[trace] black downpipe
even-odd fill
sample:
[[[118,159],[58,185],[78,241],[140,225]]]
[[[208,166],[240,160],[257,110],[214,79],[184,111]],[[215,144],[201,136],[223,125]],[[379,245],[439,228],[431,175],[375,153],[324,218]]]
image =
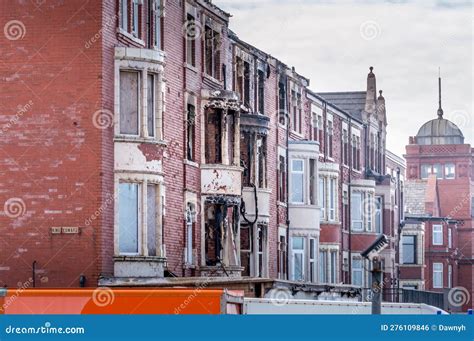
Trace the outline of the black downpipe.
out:
[[[36,286],[36,267],[37,261],[35,261],[37,260],[33,261],[32,266],[32,285],[34,289]]]

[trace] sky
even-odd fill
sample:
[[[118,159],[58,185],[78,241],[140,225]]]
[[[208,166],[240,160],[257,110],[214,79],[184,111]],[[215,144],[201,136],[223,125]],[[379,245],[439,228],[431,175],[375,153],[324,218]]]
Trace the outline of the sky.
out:
[[[438,105],[438,71],[440,67],[442,80],[442,102],[444,117],[456,123],[463,132],[467,143],[473,143],[474,122],[473,115],[473,24],[474,14],[472,1],[437,0],[336,0],[332,1],[314,0],[216,0],[212,2],[231,14],[230,27],[240,38],[277,58],[289,66],[294,66],[297,72],[310,79],[310,89],[317,92],[366,90],[366,79],[369,66],[373,66],[377,79],[377,90],[382,90],[386,101],[388,126],[387,148],[399,155],[403,155],[410,136],[414,136],[423,123],[436,117]]]

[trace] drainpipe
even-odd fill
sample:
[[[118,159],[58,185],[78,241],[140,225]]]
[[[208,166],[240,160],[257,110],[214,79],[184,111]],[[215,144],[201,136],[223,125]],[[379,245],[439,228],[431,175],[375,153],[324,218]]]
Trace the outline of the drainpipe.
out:
[[[397,269],[397,298],[399,302],[400,288],[400,274],[401,276],[400,267],[400,246],[402,227],[402,214],[403,206],[401,200],[400,176],[400,169],[401,168],[397,167],[397,186],[398,206],[399,204],[398,210],[397,235],[396,255]]]
[[[36,267],[37,261],[35,261],[37,260],[33,261],[32,266],[32,285],[34,289],[36,286]]]
[[[347,220],[349,225],[348,228],[349,232],[348,245],[348,265],[349,269],[348,274],[348,284],[352,283],[352,267],[351,260],[352,254],[351,249],[352,245],[351,243],[352,233],[351,210],[351,198],[352,178],[353,160],[352,155],[353,147],[352,145],[354,141],[352,141],[352,121],[350,116],[349,119],[348,138],[350,142],[349,146],[350,150],[349,155],[349,169],[348,200],[348,207],[349,207]]]

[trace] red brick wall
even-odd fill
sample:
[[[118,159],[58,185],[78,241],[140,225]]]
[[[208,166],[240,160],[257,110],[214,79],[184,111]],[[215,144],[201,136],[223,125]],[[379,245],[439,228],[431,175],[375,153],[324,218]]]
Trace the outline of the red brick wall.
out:
[[[0,214],[0,286],[7,285],[13,287],[32,278],[32,265],[35,260],[37,270],[35,278],[37,287],[60,286],[78,286],[81,273],[87,277],[87,285],[95,285],[99,272],[108,267],[100,261],[101,256],[96,247],[107,242],[103,238],[110,234],[100,230],[101,217],[88,226],[84,223],[104,202],[105,194],[102,190],[107,181],[101,174],[103,156],[110,158],[111,154],[104,148],[104,138],[107,133],[95,127],[92,120],[93,115],[101,106],[101,40],[90,42],[102,25],[100,2],[66,1],[53,0],[45,2],[0,2],[0,22],[18,26],[19,31],[11,31],[11,36],[19,39],[9,40],[4,34],[0,34],[0,77],[4,85],[0,94],[0,124],[2,131],[0,135],[0,204],[16,202],[20,211],[6,210]],[[75,226],[80,228],[81,234],[51,235],[51,227]],[[29,102],[31,107],[20,114],[18,107],[25,107]]]

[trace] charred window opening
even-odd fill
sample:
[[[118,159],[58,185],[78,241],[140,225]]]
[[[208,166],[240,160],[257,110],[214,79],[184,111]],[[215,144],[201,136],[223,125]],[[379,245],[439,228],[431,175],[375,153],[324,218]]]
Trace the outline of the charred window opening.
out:
[[[277,265],[278,275],[280,279],[286,279],[287,277],[287,247],[286,238],[285,236],[281,236],[279,237],[278,246],[278,250]]]
[[[286,103],[287,99],[286,86],[284,82],[280,81],[279,84],[279,99],[278,97],[279,105],[279,113],[280,111],[279,119],[279,123],[282,125],[286,126],[286,121],[287,119],[285,114],[287,113],[287,105]]]
[[[187,160],[194,161],[195,161],[195,119],[196,117],[195,106],[191,104],[187,104],[187,130],[186,134],[187,138]]]
[[[207,25],[205,28],[205,72],[210,76],[218,80],[220,79],[220,34]]]
[[[278,200],[281,202],[286,202],[287,191],[286,174],[286,160],[285,156],[281,155],[279,157],[278,179]]]
[[[206,148],[205,153],[206,159],[206,163],[211,164],[217,164],[222,163],[222,147],[221,143],[223,130],[222,121],[222,112],[219,110],[209,109],[206,113],[206,142],[205,146]]]
[[[234,243],[235,232],[239,228],[235,226],[238,224],[238,213],[237,206],[229,206],[226,204],[206,203],[205,208],[205,262],[207,266],[214,266],[220,264],[224,264],[226,247]]]
[[[186,40],[186,63],[192,66],[196,66],[196,41],[195,37],[191,36],[188,36]],[[187,27],[197,29],[196,24],[195,17],[192,15],[188,13],[187,16]]]
[[[250,106],[250,64],[238,57],[236,59],[236,74],[235,78],[236,82],[235,87],[236,92],[239,93],[241,100],[246,106]]]
[[[251,233],[251,229],[249,225],[242,225],[240,229],[240,255],[241,265],[244,269],[241,276],[251,276],[250,267],[251,261],[251,257],[252,247],[251,249],[252,242]]]
[[[254,133],[243,133],[241,136],[241,165],[244,169],[243,176],[243,186],[249,187],[253,184],[260,188],[266,188],[267,184],[266,178],[267,176],[267,149],[266,136],[261,136]]]
[[[258,73],[258,105],[257,109],[259,113],[263,115],[265,110],[264,111],[265,83],[265,78],[263,70],[259,70]]]
[[[205,156],[207,164],[227,164],[232,165],[239,161],[235,159],[236,147],[235,135],[237,122],[238,120],[237,113],[231,110],[214,109],[210,108],[206,110]]]

